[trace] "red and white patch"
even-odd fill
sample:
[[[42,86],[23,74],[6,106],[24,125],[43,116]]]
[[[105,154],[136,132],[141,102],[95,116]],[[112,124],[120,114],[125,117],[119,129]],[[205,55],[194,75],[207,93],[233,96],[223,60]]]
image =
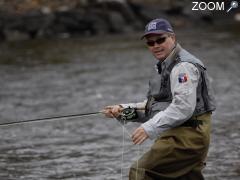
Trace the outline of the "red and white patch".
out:
[[[188,77],[186,73],[181,73],[178,75],[178,79],[179,83],[183,83],[188,81]]]

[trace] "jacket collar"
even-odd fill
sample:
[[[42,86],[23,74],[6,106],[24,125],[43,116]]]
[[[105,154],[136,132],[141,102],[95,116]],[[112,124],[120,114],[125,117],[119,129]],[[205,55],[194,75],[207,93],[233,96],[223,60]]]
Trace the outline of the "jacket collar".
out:
[[[170,66],[176,59],[181,49],[182,49],[180,45],[178,44],[176,44],[171,52],[165,60],[161,61],[160,61],[155,65],[157,70],[160,75],[162,71]]]

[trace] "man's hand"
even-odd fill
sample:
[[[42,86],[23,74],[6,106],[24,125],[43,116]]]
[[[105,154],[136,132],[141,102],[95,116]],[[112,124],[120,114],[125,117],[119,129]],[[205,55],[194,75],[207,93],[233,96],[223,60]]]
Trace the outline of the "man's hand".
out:
[[[149,137],[147,133],[145,132],[144,128],[140,127],[138,128],[133,132],[132,136],[132,140],[134,144],[141,144]]]
[[[113,106],[108,106],[104,108],[103,113],[104,113],[106,117],[113,118],[117,118],[120,114],[122,112],[123,108],[121,105],[111,105]]]

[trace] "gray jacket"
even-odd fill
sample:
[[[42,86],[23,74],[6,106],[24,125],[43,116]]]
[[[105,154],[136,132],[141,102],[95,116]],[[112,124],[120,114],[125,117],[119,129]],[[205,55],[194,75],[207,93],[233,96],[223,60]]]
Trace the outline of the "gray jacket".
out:
[[[146,111],[145,114],[139,112],[139,116],[143,118],[138,119],[139,122],[145,122],[141,125],[152,140],[157,137],[163,132],[180,125],[191,118],[192,116],[196,116],[204,113],[214,111],[215,109],[215,105],[214,100],[206,71],[206,69],[201,61],[191,54],[177,45],[171,53],[162,63],[157,65],[158,71],[149,83],[148,100],[142,103],[125,104],[124,107],[128,106],[140,108],[145,107]]]

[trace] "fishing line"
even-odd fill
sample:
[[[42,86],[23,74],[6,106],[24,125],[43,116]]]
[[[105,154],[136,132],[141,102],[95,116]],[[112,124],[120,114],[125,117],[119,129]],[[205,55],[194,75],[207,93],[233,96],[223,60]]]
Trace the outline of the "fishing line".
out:
[[[131,138],[132,137],[131,133],[127,130],[125,126],[126,122],[125,120],[122,122],[124,123],[122,123],[117,120],[117,121],[122,127],[123,129],[124,127],[124,134],[126,132],[129,137]]]
[[[123,180],[123,176],[124,162],[124,158],[125,144],[125,133],[127,133],[127,134],[131,139],[131,133],[127,130],[125,126],[126,122],[127,121],[123,120],[122,123],[117,120],[117,121],[122,127],[122,152],[121,167],[121,180]]]
[[[124,159],[125,143],[125,135],[127,132],[127,135],[131,138],[132,136],[130,132],[129,132],[125,126],[126,122],[127,121],[123,120],[123,123],[120,123],[117,119],[117,121],[122,127],[122,153],[121,168],[121,180],[123,180],[123,175],[124,163]],[[139,158],[140,154],[140,145],[137,145],[137,155]],[[139,160],[137,158],[136,164],[137,162],[137,170],[139,165]],[[138,175],[136,170],[136,180],[138,176]]]
[[[124,160],[124,156],[125,142],[125,120],[123,121],[122,130],[122,155],[121,170],[121,180],[123,180],[123,172]]]
[[[137,165],[136,172],[136,179],[138,179],[138,171],[139,163],[139,159],[137,159],[137,163],[136,161]],[[140,154],[140,144],[138,146],[137,155],[139,158]]]

